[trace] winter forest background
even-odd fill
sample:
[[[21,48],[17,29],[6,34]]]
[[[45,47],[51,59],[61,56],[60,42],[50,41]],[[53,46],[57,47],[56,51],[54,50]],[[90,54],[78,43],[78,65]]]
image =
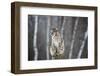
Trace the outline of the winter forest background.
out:
[[[53,28],[57,27],[61,33],[62,32],[63,32],[64,46],[65,50],[64,51],[64,59],[70,59],[83,58],[87,58],[88,56],[88,29],[87,31],[88,27],[88,18],[86,17],[78,17],[62,16],[54,16],[38,15],[28,15],[28,59],[29,61],[34,60],[51,60],[51,55],[50,55],[48,47],[50,39],[50,29]]]

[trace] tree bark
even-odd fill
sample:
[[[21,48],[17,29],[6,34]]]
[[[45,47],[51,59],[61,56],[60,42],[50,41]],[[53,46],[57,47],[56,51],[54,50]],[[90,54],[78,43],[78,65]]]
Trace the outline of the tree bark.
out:
[[[81,57],[83,50],[83,49],[85,45],[86,40],[88,36],[88,29],[85,33],[84,37],[84,41],[83,39],[82,44],[79,51],[77,58],[81,58]]]
[[[63,21],[61,29],[61,37],[63,38],[64,26],[66,21],[64,16],[63,18]]]
[[[49,60],[49,38],[50,26],[50,16],[48,16],[47,23],[47,46],[46,50],[47,56],[47,60]]]
[[[37,60],[38,59],[38,55],[37,42],[37,36],[38,24],[38,16],[35,16],[35,27],[33,36],[34,38],[33,42],[34,52],[35,53],[34,56],[34,60]]]
[[[73,32],[71,44],[69,55],[69,59],[73,58],[72,57],[73,48],[75,39],[76,32],[79,20],[79,18],[76,18],[76,19]]]

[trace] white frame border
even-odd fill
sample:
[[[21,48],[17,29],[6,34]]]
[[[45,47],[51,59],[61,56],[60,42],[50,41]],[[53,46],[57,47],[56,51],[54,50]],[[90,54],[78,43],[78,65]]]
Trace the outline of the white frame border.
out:
[[[51,68],[69,67],[82,66],[89,66],[87,65],[91,66],[94,65],[94,13],[96,13],[92,10],[88,10],[90,11],[86,10],[66,9],[49,8],[35,7],[24,7],[24,6],[20,8],[20,68],[21,70],[30,69],[36,69]],[[50,60],[34,61],[28,61],[28,24],[27,26],[28,22],[28,14],[39,15],[52,15],[56,16],[54,15],[61,16],[73,16],[88,17],[88,59],[68,59],[64,60],[66,59],[62,60]]]

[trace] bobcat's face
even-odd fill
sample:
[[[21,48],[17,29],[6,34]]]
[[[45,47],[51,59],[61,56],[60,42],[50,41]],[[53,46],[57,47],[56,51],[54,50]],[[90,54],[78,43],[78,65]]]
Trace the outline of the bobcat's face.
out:
[[[57,35],[58,33],[58,29],[56,28],[52,28],[51,31],[51,35]]]

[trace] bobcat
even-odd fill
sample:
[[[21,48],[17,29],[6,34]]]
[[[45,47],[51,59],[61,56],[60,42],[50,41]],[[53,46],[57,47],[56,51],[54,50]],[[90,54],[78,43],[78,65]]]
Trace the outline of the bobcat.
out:
[[[62,59],[64,56],[64,40],[62,39],[60,34],[57,28],[53,28],[51,31],[51,41],[50,50],[50,54],[52,57],[52,59]]]

